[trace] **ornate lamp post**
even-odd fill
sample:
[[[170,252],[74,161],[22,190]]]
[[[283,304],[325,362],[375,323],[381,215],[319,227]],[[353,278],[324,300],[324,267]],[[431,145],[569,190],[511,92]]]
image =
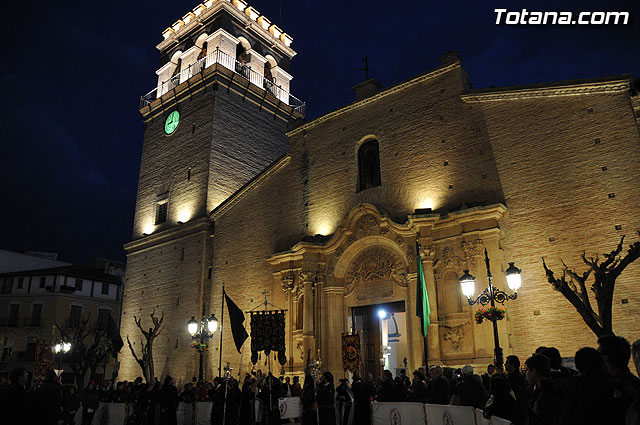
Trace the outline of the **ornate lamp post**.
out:
[[[58,362],[58,378],[62,373],[62,357],[71,350],[71,343],[62,340],[58,340],[55,345],[54,348]]]
[[[469,274],[469,270],[464,270],[464,274],[459,278],[463,294],[466,296],[470,305],[478,304],[485,305],[490,304],[493,309],[496,302],[503,304],[508,300],[515,300],[517,297],[517,291],[521,285],[521,270],[514,266],[513,262],[509,262],[509,266],[505,272],[509,288],[514,292],[510,295],[505,292],[498,289],[492,283],[492,277],[487,249],[485,247],[485,260],[488,282],[488,287],[475,299],[471,299],[475,291],[475,277]],[[495,364],[497,368],[502,369],[503,365],[503,354],[502,349],[499,344],[499,337],[497,323],[498,318],[494,313],[491,317],[487,317],[493,323],[494,341],[494,350]]]
[[[188,321],[187,326],[189,332],[193,340],[199,343],[197,349],[200,355],[199,362],[199,380],[203,381],[203,358],[205,341],[213,337],[218,325],[218,321],[213,312],[210,317],[206,319],[205,312],[205,306],[203,303],[202,316],[200,322],[196,321],[194,316]]]

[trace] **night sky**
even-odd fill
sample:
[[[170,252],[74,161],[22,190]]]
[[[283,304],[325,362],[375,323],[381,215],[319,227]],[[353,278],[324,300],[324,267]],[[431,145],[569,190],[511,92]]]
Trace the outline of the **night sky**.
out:
[[[137,109],[139,97],[152,89],[156,83],[155,70],[159,68],[159,52],[154,48],[161,40],[162,31],[198,4],[194,1],[137,0],[133,1],[116,0],[100,2],[13,2],[3,7],[1,81],[3,98],[0,114],[2,145],[0,156],[0,249],[59,252],[59,259],[79,263],[97,257],[124,260],[122,245],[130,240],[144,127]],[[457,50],[475,88],[605,76],[629,73],[640,77],[640,4],[639,0],[518,2],[497,0],[484,4],[479,1],[371,1],[253,0],[250,4],[294,38],[293,47],[299,54],[292,60],[292,94],[306,101],[309,120],[354,101],[350,87],[363,80],[361,57],[369,54],[375,78],[387,87],[439,66],[438,57],[448,50]],[[494,9],[551,11],[630,11],[630,24],[601,26],[496,26]]]

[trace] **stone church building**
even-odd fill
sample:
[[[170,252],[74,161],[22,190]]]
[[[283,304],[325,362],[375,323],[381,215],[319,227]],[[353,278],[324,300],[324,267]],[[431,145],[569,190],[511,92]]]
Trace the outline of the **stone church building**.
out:
[[[419,244],[431,310],[427,341],[429,364],[485,366],[492,361],[494,343],[491,324],[475,324],[474,311],[461,292],[459,278],[467,268],[476,278],[476,297],[488,285],[483,250],[487,249],[495,285],[509,293],[504,273],[509,261],[522,269],[522,284],[516,300],[506,302],[506,318],[498,323],[503,352],[526,358],[540,345],[557,346],[565,358],[597,340],[573,308],[546,280],[541,257],[558,273],[564,263],[580,272],[586,269],[579,256],[583,250],[592,255],[611,251],[625,233],[634,242],[640,225],[640,100],[630,75],[473,90],[458,55],[446,53],[437,68],[385,89],[373,79],[354,87],[356,101],[311,121],[304,121],[304,103],[290,94],[292,38],[242,0],[206,0],[166,30],[158,47],[162,56],[157,88],[140,100],[145,129],[132,241],[125,245],[128,261],[120,334],[139,351],[141,334],[134,322],[134,315],[148,328],[152,311],[165,314],[164,327],[153,346],[156,377],[170,374],[182,383],[198,375],[199,355],[192,347],[186,321],[204,311],[221,319],[222,286],[242,311],[264,308],[264,290],[271,304],[286,311],[287,364],[272,363],[275,373],[301,374],[309,353],[321,359],[321,368],[342,377],[341,334],[361,330],[363,371],[379,374],[382,351],[380,331],[383,320],[392,348],[386,366],[394,371],[405,364],[412,370],[423,364],[424,345],[416,312],[416,240]],[[636,320],[640,315],[640,264],[633,264],[619,278],[613,306],[615,332],[633,341],[640,337]],[[242,376],[251,369],[250,338],[237,353],[225,309],[222,354],[219,350],[220,329],[215,333],[204,356],[205,377],[217,376],[220,357]],[[132,379],[142,373],[126,346],[121,351],[120,379]],[[264,353],[255,368],[267,369]],[[387,320],[376,315],[382,308],[388,313]]]

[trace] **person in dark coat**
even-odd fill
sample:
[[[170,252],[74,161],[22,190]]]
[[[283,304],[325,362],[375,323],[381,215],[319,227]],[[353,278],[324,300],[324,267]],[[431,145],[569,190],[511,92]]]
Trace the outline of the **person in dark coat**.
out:
[[[65,425],[74,425],[75,421],[74,419],[77,411],[80,409],[81,405],[80,397],[78,393],[76,385],[64,385],[63,388],[63,418]]]
[[[615,389],[615,399],[614,414],[610,421],[612,423],[624,422],[637,424],[640,420],[640,379],[631,373],[628,366],[631,355],[631,347],[628,341],[622,337],[611,335],[607,335],[598,338],[598,351],[602,354],[608,375],[612,381]]]
[[[302,389],[299,382],[299,378],[300,377],[296,376],[293,379],[293,383],[291,386],[291,396],[294,397],[301,397],[302,395]]]
[[[529,401],[530,412],[529,421],[529,425],[546,425],[553,424],[555,419],[559,417],[562,411],[564,394],[561,385],[551,379],[550,374],[550,362],[547,357],[539,354],[535,354],[524,363],[527,367],[527,379],[530,384],[534,386],[534,392],[533,396]]]
[[[476,379],[473,373],[473,367],[470,365],[465,365],[462,369],[463,376],[461,381],[457,383],[456,387],[454,389],[450,404],[454,405],[471,406],[482,410],[485,407],[487,399],[487,395],[481,382],[481,378]]]
[[[155,418],[156,394],[154,391],[154,384],[148,383],[143,391],[140,391],[138,396],[137,411],[138,423],[142,425],[150,425],[155,424]]]
[[[265,379],[262,387],[258,395],[261,400],[263,408],[265,421],[268,420],[267,424],[270,425],[278,424],[280,421],[280,417],[278,401],[278,397],[280,393],[280,381],[274,377],[270,372]]]
[[[396,401],[399,402],[406,402],[407,400],[407,393],[408,391],[406,387],[403,379],[399,376],[398,376],[393,379],[396,393]]]
[[[27,394],[25,388],[27,381],[27,370],[21,367],[11,369],[10,376],[10,385],[2,389],[2,394],[0,394],[0,409],[3,413],[4,417],[8,424],[26,424],[29,415]]]
[[[212,425],[222,424],[224,415],[224,404],[225,398],[224,391],[224,387],[222,378],[216,377],[213,382],[214,388],[208,392],[209,399],[212,403],[211,420]]]
[[[95,382],[91,381],[90,380],[82,395],[82,425],[90,425],[92,421],[96,411],[98,410],[100,401],[99,400],[99,393],[95,386]]]
[[[487,392],[491,391],[490,390],[490,380],[492,376],[496,373],[496,366],[493,364],[489,364],[487,367],[487,372],[481,375],[482,383],[482,384]]]
[[[304,385],[302,393],[302,402],[303,410],[302,425],[318,425],[318,415],[315,391],[315,382],[313,376],[307,372],[305,376]]]
[[[449,404],[450,398],[450,386],[449,381],[445,375],[444,377],[442,366],[432,366],[429,370],[431,381],[428,387],[428,395],[429,403],[434,404],[439,404],[444,405]]]
[[[34,403],[34,411],[37,425],[55,425],[58,421],[62,419],[62,389],[54,370],[48,370],[45,375],[44,380],[36,392]]]
[[[239,411],[242,400],[242,393],[239,387],[238,381],[231,377],[226,379],[225,386],[226,384],[225,404],[224,408],[225,414],[225,425],[238,425]]]
[[[350,387],[349,388],[348,379],[339,379],[340,385],[336,389],[336,399],[338,406],[338,410],[341,424],[346,424],[352,407],[353,401],[353,394]]]
[[[408,394],[408,402],[427,403],[428,401],[428,388],[425,379],[424,375],[419,371],[417,370],[413,372],[414,378]]]
[[[524,376],[520,371],[520,361],[518,357],[514,355],[511,355],[506,357],[505,368],[507,381],[516,398],[516,401],[518,409],[518,415],[513,425],[526,425],[528,414],[527,382]]]
[[[615,391],[612,380],[607,376],[602,355],[595,349],[588,346],[577,351],[575,355],[575,363],[580,374],[569,381],[568,388],[560,422],[564,425],[596,425],[611,422],[611,414],[615,407],[614,395]]]
[[[333,379],[333,375],[329,372],[325,372],[321,377],[317,392],[317,400],[319,421],[321,425],[336,425],[335,395],[335,392]]]
[[[372,399],[376,393],[375,386],[369,382],[365,382],[359,375],[354,374],[353,379],[352,390],[354,397],[354,425],[370,425],[370,404]]]
[[[379,402],[397,402],[397,393],[392,374],[389,370],[384,370],[382,376],[382,383],[377,393],[376,400]]]
[[[160,423],[164,425],[177,425],[177,411],[179,400],[177,388],[173,384],[173,378],[168,375],[165,378],[163,385],[159,391],[158,396],[158,402],[160,409]]]
[[[254,401],[256,388],[255,379],[251,375],[247,373],[244,380],[242,387],[241,393],[242,400],[241,398],[240,416],[239,421],[240,425],[249,425],[253,424]]]
[[[495,416],[509,421],[514,422],[518,416],[518,408],[516,400],[510,389],[506,378],[502,375],[493,373],[495,374],[490,377],[490,396],[484,408],[483,414],[485,418],[489,418]]]

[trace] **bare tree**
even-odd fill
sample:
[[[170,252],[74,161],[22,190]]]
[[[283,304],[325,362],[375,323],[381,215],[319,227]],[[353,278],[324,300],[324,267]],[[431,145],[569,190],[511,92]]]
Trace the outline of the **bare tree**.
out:
[[[90,315],[82,318],[79,323],[75,323],[75,329],[69,329],[64,327],[60,327],[56,321],[54,325],[63,340],[71,343],[72,348],[69,354],[69,363],[74,375],[74,379],[79,389],[84,388],[85,375],[89,369],[93,375],[98,365],[103,363],[112,351],[111,342],[107,335],[106,331],[98,329],[92,330],[89,325]]]
[[[588,269],[581,275],[571,269],[563,262],[563,274],[561,278],[556,278],[553,271],[548,268],[543,258],[542,259],[548,282],[568,300],[576,309],[587,325],[598,337],[607,334],[613,334],[612,325],[612,310],[614,289],[617,278],[627,266],[640,257],[640,241],[630,245],[626,255],[620,256],[623,246],[624,237],[623,235],[618,246],[608,254],[603,254],[605,261],[601,262],[597,256],[587,258],[584,251],[581,256]],[[594,281],[590,288],[594,292],[597,308],[597,313],[593,310],[587,289],[587,281],[593,272]]]
[[[154,339],[158,336],[162,329],[162,323],[164,319],[164,311],[160,318],[156,317],[155,310],[150,315],[153,326],[146,331],[145,330],[141,323],[141,318],[134,317],[134,321],[144,336],[144,340],[140,339],[141,347],[141,354],[138,358],[127,334],[127,341],[131,352],[134,358],[142,370],[146,383],[152,383],[154,376],[153,352],[152,349]]]

